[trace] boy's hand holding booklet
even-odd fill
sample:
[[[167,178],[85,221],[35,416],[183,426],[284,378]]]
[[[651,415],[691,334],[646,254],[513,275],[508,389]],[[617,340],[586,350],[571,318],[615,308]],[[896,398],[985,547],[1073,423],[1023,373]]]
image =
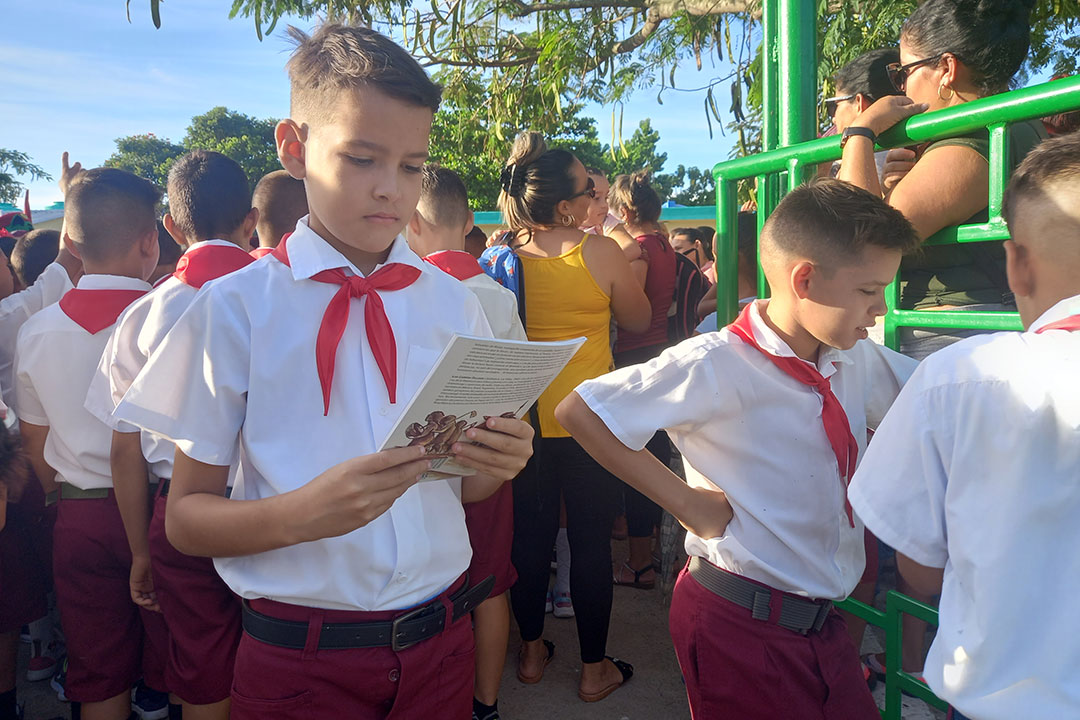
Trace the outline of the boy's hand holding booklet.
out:
[[[420,478],[425,480],[448,476],[471,475],[476,471],[453,462],[451,450],[455,442],[464,441],[466,430],[484,424],[489,417],[511,417],[520,419],[565,366],[585,341],[581,338],[555,342],[534,342],[471,337],[455,335],[444,351],[380,449],[422,445],[432,462],[432,471]]]

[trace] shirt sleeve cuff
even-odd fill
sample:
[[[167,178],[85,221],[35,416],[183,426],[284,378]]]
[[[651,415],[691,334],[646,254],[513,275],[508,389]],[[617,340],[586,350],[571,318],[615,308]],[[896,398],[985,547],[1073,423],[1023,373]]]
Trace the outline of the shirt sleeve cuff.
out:
[[[894,549],[919,564],[927,567],[944,568],[948,558],[947,549],[943,546],[939,548],[929,547],[926,542],[918,542],[908,534],[895,527],[891,522],[877,512],[870,501],[856,488],[849,492],[849,501],[858,516],[874,536]]]
[[[155,433],[174,443],[184,454],[195,460],[210,465],[231,466],[237,457],[237,442],[227,445],[202,439],[180,438],[172,418],[167,417],[122,400],[114,412],[114,417],[119,422]]]
[[[643,449],[652,435],[639,442],[637,438],[633,437],[632,433],[621,425],[614,415],[590,390],[587,382],[579,386],[575,391],[592,411],[597,415],[613,435],[626,446],[632,450],[639,451]]]

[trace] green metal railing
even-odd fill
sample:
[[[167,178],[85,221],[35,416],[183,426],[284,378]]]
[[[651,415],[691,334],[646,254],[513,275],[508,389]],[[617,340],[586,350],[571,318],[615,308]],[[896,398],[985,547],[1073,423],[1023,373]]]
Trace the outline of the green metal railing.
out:
[[[841,158],[840,137],[808,140],[807,121],[814,116],[814,96],[806,97],[806,79],[796,88],[792,77],[815,75],[802,69],[817,67],[812,56],[798,50],[814,43],[792,22],[803,22],[807,5],[796,0],[763,0],[763,24],[767,47],[763,55],[763,153],[716,164],[713,170],[717,195],[717,269],[718,327],[730,322],[738,312],[737,253],[737,181],[749,178],[757,179],[758,233],[780,198],[782,186],[789,191],[802,183],[818,164]],[[1080,109],[1080,77],[1073,77],[985,98],[940,111],[913,117],[879,137],[877,149],[885,149],[963,135],[986,128],[990,139],[988,222],[946,228],[925,241],[929,245],[1000,241],[1010,237],[1001,215],[1002,197],[1010,175],[1009,130],[1010,124]],[[900,720],[902,690],[944,710],[948,706],[923,683],[901,669],[902,619],[907,613],[937,626],[938,611],[899,592],[889,591],[884,612],[849,598],[836,606],[886,631],[886,707],[882,714],[886,720]],[[885,291],[887,313],[884,319],[885,343],[895,350],[898,345],[897,329],[904,327],[1000,330],[1021,330],[1017,313],[901,310],[899,274]],[[759,263],[758,284],[760,296],[768,296],[768,288]]]

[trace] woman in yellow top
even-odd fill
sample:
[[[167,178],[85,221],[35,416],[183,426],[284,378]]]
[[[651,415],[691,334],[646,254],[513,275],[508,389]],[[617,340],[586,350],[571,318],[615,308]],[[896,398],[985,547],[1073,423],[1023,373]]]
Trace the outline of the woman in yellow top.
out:
[[[542,639],[550,558],[559,523],[560,495],[564,500],[572,561],[570,578],[582,663],[578,695],[587,702],[605,698],[633,674],[631,665],[605,656],[612,597],[610,537],[615,513],[618,482],[591,458],[554,419],[554,407],[582,381],[607,373],[612,367],[608,326],[613,315],[620,327],[640,333],[650,326],[650,304],[619,245],[610,238],[583,233],[578,227],[586,217],[595,189],[581,162],[566,150],[548,150],[541,134],[528,132],[518,137],[503,173],[499,206],[511,230],[505,237],[522,261],[526,312],[526,330],[530,341],[553,341],[585,336],[586,342],[538,401],[541,441],[532,461],[513,483],[515,521],[512,556],[519,579],[511,590],[513,609],[522,637],[517,678],[526,683],[539,682],[555,647]]]

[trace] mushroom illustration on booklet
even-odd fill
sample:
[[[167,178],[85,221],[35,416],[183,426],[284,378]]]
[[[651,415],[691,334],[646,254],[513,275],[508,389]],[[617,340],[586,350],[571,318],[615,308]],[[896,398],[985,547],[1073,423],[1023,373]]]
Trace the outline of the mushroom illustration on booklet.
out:
[[[567,364],[584,342],[584,338],[555,342],[533,342],[470,337],[455,335],[441,355],[383,444],[382,449],[407,446],[424,446],[427,456],[433,460],[432,468],[421,480],[473,474],[474,470],[454,463],[451,449],[455,442],[461,442],[470,428],[480,426],[490,417],[521,418]]]

